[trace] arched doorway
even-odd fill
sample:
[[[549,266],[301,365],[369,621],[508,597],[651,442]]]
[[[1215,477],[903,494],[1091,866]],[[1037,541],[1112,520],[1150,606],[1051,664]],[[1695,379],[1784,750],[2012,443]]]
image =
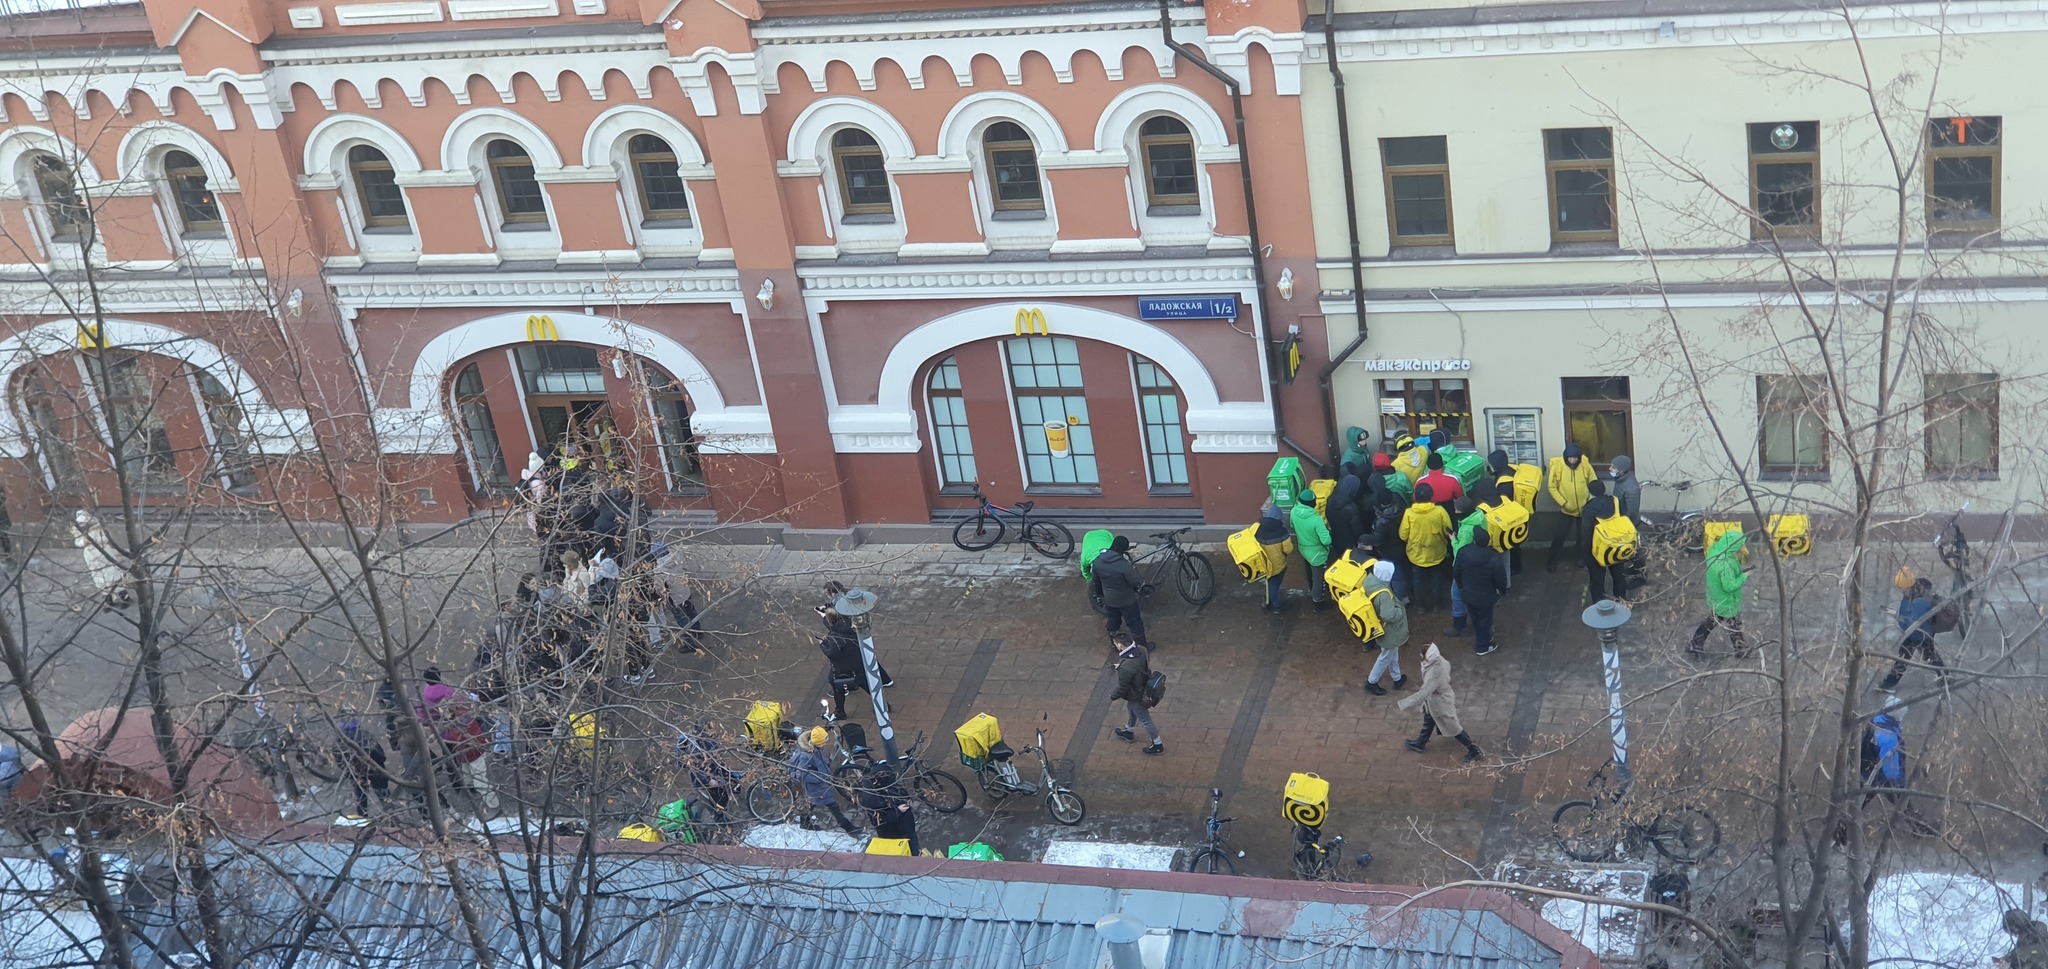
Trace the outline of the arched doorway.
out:
[[[512,490],[530,455],[561,457],[572,452],[598,470],[629,476],[645,501],[660,495],[693,496],[705,494],[704,472],[693,427],[691,401],[680,380],[652,360],[614,348],[563,341],[523,343],[482,351],[454,362],[448,375],[447,401],[473,490],[482,495]]]
[[[259,484],[245,402],[213,372],[183,359],[137,349],[111,348],[96,352],[70,351],[38,356],[16,369],[8,390],[35,471],[54,504],[87,507],[119,504],[116,456],[132,491],[146,500],[182,499],[201,502],[256,495]]]

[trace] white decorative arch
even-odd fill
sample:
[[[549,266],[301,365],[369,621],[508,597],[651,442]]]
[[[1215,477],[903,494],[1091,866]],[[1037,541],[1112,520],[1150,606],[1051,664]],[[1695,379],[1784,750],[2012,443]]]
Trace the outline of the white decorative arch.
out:
[[[1014,121],[1030,132],[1040,152],[1067,152],[1068,146],[1063,130],[1050,112],[1033,100],[1005,91],[986,91],[969,95],[957,102],[941,124],[938,142],[939,154],[950,156],[965,156],[978,147],[975,143],[981,129],[989,123],[1000,120]]]
[[[89,156],[80,151],[74,143],[51,130],[32,126],[13,127],[0,136],[0,178],[4,178],[17,194],[21,190],[17,184],[21,161],[28,154],[46,152],[73,166],[75,175],[84,185],[101,185],[104,180]]]
[[[806,107],[791,126],[785,157],[790,162],[821,161],[829,155],[828,138],[836,129],[849,126],[861,128],[875,138],[887,160],[907,160],[916,156],[917,152],[909,133],[895,117],[875,103],[860,98],[837,96],[816,100]]]
[[[1228,129],[1212,107],[1185,88],[1168,84],[1148,84],[1126,90],[1113,99],[1104,109],[1094,133],[1094,150],[1099,151],[1115,151],[1124,149],[1127,139],[1142,120],[1151,115],[1169,114],[1186,123],[1198,148],[1227,147],[1230,143]]]
[[[539,126],[521,116],[499,107],[478,107],[466,112],[449,125],[440,147],[440,165],[443,170],[460,171],[470,167],[471,156],[476,146],[493,137],[504,137],[519,143],[533,158],[537,170],[562,168],[561,154],[551,139]]]
[[[382,121],[356,114],[338,114],[323,119],[308,134],[305,147],[303,172],[309,175],[324,174],[339,178],[346,172],[346,149],[354,142],[367,143],[383,152],[396,174],[415,174],[424,169],[419,156],[405,137]]]
[[[596,117],[587,129],[581,147],[581,164],[587,167],[611,164],[616,146],[629,135],[643,131],[659,136],[669,143],[676,156],[679,167],[687,171],[692,166],[706,165],[706,155],[694,134],[671,115],[642,105],[622,105],[608,110]]]
[[[561,341],[627,349],[660,366],[684,386],[691,403],[691,425],[703,449],[772,454],[774,447],[766,406],[728,406],[712,374],[694,354],[673,339],[652,329],[614,318],[575,313],[545,313],[552,320]],[[408,408],[379,409],[378,425],[387,430],[401,429],[416,442],[406,449],[426,453],[452,453],[456,446],[445,415],[441,388],[454,364],[481,351],[528,343],[527,321],[536,314],[520,311],[483,317],[442,332],[422,347],[410,370]]]
[[[193,156],[206,174],[210,188],[216,192],[239,192],[239,185],[227,160],[213,144],[189,127],[165,120],[150,120],[134,126],[123,137],[118,148],[119,170],[123,178],[146,182],[159,177],[161,173],[155,170],[156,156],[166,149],[181,150]]]
[[[271,406],[247,371],[210,341],[155,324],[110,318],[100,328],[106,346],[171,357],[211,374],[233,393],[253,434],[252,448],[267,455],[289,453],[311,446],[309,413],[303,408],[281,409]],[[28,439],[18,421],[13,399],[14,378],[21,368],[37,360],[78,350],[79,320],[73,319],[52,320],[0,339],[0,391],[6,395],[10,406],[0,407],[0,453],[19,458],[27,453]]]
[[[1021,311],[1040,310],[1053,335],[1106,342],[1144,356],[1163,368],[1177,384],[1186,406],[1185,425],[1197,451],[1271,451],[1275,430],[1268,402],[1223,402],[1207,367],[1196,354],[1163,328],[1112,312],[1085,306],[1034,301],[997,303],[967,309],[931,321],[909,332],[895,344],[882,367],[875,405],[839,407],[830,419],[831,430],[842,450],[918,451],[917,372],[929,361],[963,345],[987,339],[1014,336]]]

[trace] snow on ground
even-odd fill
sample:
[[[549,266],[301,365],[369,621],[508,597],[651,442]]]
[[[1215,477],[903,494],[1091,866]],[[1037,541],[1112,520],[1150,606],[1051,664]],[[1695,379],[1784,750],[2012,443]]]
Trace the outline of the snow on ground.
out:
[[[1180,849],[1174,846],[1085,841],[1056,840],[1048,844],[1041,859],[1042,863],[1071,866],[1153,871],[1171,871]]]
[[[865,850],[867,839],[850,836],[837,830],[808,830],[797,824],[757,825],[748,830],[742,842],[750,847],[810,851],[861,852]]]
[[[2040,889],[2031,893],[2020,883],[1995,882],[1964,874],[1933,872],[1904,872],[1882,877],[1873,889],[1870,904],[1871,937],[1868,955],[1873,966],[1881,963],[1984,967],[2009,950],[2014,942],[2002,929],[2002,914],[2009,908],[2031,908],[2034,918],[2048,920],[2048,906]]]
[[[1551,898],[1543,903],[1541,914],[1545,921],[1568,933],[1597,954],[1603,962],[1633,963],[1636,959],[1645,917],[1632,909]],[[1605,898],[1644,901],[1650,875],[1648,871],[1610,868],[1574,868],[1570,869],[1515,869],[1509,873],[1508,881]]]

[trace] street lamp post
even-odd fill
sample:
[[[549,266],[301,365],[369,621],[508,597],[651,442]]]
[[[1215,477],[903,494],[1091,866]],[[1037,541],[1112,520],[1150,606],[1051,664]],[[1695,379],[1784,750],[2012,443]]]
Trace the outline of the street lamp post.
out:
[[[1582,614],[1582,621],[1589,627],[1597,631],[1601,647],[1604,677],[1610,708],[1609,714],[1617,794],[1627,791],[1631,776],[1628,760],[1628,750],[1618,636],[1618,630],[1630,620],[1631,612],[1625,604],[1614,600],[1603,600],[1586,608]]]
[[[889,711],[885,700],[883,682],[874,647],[873,635],[869,615],[878,604],[878,595],[864,589],[849,589],[835,581],[826,586],[827,593],[836,596],[831,607],[852,622],[860,647],[863,669],[886,758],[893,763],[899,757]]]

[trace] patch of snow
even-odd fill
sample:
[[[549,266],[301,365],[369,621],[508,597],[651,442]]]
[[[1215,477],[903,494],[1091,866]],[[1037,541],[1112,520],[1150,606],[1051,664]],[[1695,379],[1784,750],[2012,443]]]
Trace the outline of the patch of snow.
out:
[[[837,830],[808,830],[797,824],[756,825],[745,833],[743,843],[751,847],[794,850],[847,852],[858,853],[865,850],[867,839],[851,836]]]
[[[1175,846],[1088,841],[1056,840],[1048,844],[1040,860],[1044,864],[1146,871],[1171,871],[1181,849]]]
[[[2020,883],[1994,882],[1966,874],[1933,872],[1903,872],[1881,877],[1872,890],[1869,913],[1871,930],[1869,957],[1873,965],[1882,962],[1960,966],[1987,966],[2011,949],[2014,940],[2002,930],[2002,915],[2008,908],[2027,908],[2028,891]],[[2048,920],[2048,908],[2037,891],[2032,910],[2034,918]]]
[[[1635,962],[1646,914],[1623,907],[1552,898],[1543,900],[1541,916],[1548,923],[1573,936],[1606,963]],[[1650,876],[1649,871],[1611,868],[1571,868],[1567,869],[1516,869],[1509,874],[1509,881],[1597,897],[1643,902]]]

